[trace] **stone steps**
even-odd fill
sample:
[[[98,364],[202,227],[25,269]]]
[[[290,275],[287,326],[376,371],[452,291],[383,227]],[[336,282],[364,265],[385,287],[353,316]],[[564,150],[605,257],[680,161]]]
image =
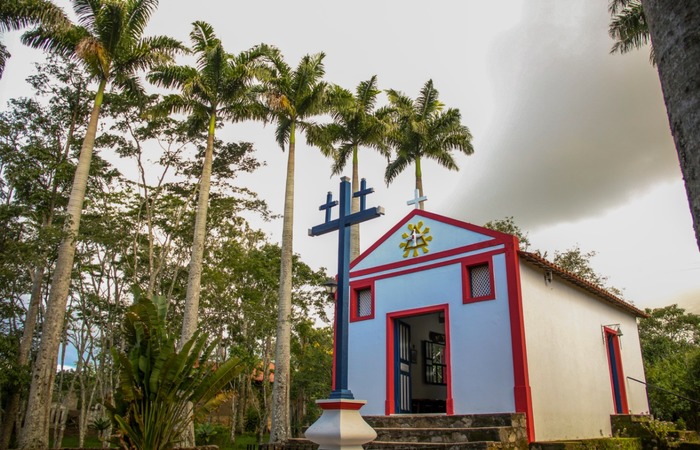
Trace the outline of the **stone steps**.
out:
[[[452,427],[444,428],[432,427],[434,428],[374,428],[378,435],[376,439],[380,441],[445,443],[456,442],[493,441],[501,441],[503,437],[502,434],[507,434],[507,427],[483,427],[461,428]]]
[[[459,442],[439,443],[417,442],[413,443],[405,442],[374,441],[364,445],[364,450],[420,450],[418,449],[430,450],[492,450],[505,448],[499,443],[489,442]]]
[[[364,446],[365,450],[378,449],[398,450],[407,449],[445,449],[452,450],[467,449],[480,450],[503,449],[527,449],[526,422],[523,414],[507,413],[503,414],[443,415],[439,414],[414,414],[383,416],[365,416],[364,419],[374,428],[378,435],[376,440]]]

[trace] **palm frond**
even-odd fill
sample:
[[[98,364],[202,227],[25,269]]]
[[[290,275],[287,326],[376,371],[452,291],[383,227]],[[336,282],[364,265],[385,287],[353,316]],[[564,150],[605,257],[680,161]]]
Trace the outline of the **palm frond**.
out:
[[[610,36],[615,42],[610,52],[623,54],[635,49],[639,49],[650,43],[650,37],[648,25],[641,2],[637,0],[627,0],[623,8],[615,12],[610,24],[608,32]],[[650,60],[654,64],[654,55],[652,46]]]
[[[73,27],[66,29],[45,28],[40,26],[33,30],[28,31],[23,34],[21,38],[22,43],[30,47],[58,55],[68,59],[74,59],[78,56],[76,53],[76,48],[81,41],[89,36],[87,30],[81,27]]]
[[[363,111],[367,113],[375,108],[377,97],[381,91],[377,87],[377,76],[373,75],[370,79],[362,82],[356,88],[356,97],[358,104],[362,106]]]
[[[278,116],[278,124],[276,128],[275,135],[276,142],[279,144],[283,151],[285,150],[285,145],[289,140],[290,135],[293,122],[289,117],[285,116]]]
[[[208,49],[221,45],[220,41],[216,36],[212,27],[209,23],[202,21],[196,21],[192,23],[193,29],[190,33],[190,38],[193,43],[193,51],[196,53],[206,53]]]
[[[74,10],[79,24],[89,30],[94,31],[95,29],[95,21],[104,0],[72,0]]]
[[[126,13],[125,28],[131,39],[135,40],[139,40],[143,34],[148,23],[152,15],[158,8],[158,0],[129,0],[126,5]]]
[[[401,173],[407,168],[409,164],[413,160],[409,160],[406,154],[398,154],[396,158],[388,164],[385,170],[385,183],[388,185]]]
[[[48,28],[56,28],[67,27],[71,25],[69,20],[63,9],[57,6],[52,2],[48,0],[4,0],[0,5],[0,33],[16,30],[36,25],[41,25]]]
[[[0,78],[3,78],[2,77],[6,63],[7,60],[11,55],[4,44],[0,41]]]

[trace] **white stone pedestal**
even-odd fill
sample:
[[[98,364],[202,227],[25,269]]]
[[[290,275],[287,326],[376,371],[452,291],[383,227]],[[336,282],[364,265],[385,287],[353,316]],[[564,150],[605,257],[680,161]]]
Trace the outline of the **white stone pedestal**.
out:
[[[362,445],[375,439],[378,435],[364,420],[358,411],[365,404],[366,400],[330,399],[323,399],[316,402],[323,410],[321,417],[307,429],[305,434],[306,438],[319,445],[319,450],[363,450]]]

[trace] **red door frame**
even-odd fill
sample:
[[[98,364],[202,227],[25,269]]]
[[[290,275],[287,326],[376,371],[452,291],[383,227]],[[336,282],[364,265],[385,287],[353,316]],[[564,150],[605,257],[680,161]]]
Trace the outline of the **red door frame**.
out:
[[[605,346],[609,367],[613,405],[616,414],[625,414],[629,411],[628,404],[625,379],[621,356],[618,331],[608,327],[604,327],[605,339]],[[610,345],[612,345],[612,353],[614,353],[614,361],[611,357],[611,352]],[[616,389],[620,398],[620,403],[618,404]]]
[[[454,404],[452,395],[451,374],[451,357],[449,308],[448,304],[441,304],[427,307],[418,308],[402,311],[388,313],[386,317],[386,382],[386,391],[385,414],[390,415],[395,413],[395,348],[395,333],[394,326],[395,320],[408,317],[442,312],[445,318],[444,327],[446,340],[445,345],[445,355],[447,363],[445,378],[447,387],[446,402],[446,415],[454,415]]]

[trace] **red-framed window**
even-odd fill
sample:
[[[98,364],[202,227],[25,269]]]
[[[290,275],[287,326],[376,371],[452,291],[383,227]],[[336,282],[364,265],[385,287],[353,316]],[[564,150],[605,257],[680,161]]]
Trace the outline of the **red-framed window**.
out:
[[[495,287],[492,260],[490,254],[482,257],[473,257],[463,262],[462,277],[463,299],[463,303],[468,303],[495,299]]]
[[[351,282],[350,287],[350,322],[373,319],[375,315],[375,304],[374,285],[372,281],[361,281],[355,282]]]

